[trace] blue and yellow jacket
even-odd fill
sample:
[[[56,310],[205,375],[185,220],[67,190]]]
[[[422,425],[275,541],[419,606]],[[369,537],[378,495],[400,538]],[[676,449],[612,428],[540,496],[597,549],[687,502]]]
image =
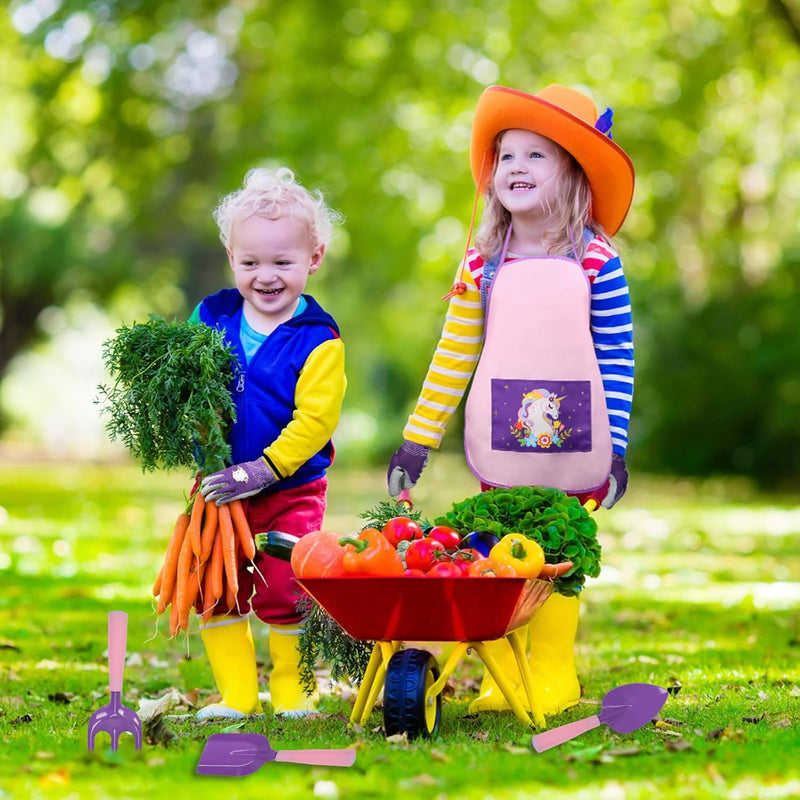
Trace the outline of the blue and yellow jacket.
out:
[[[191,319],[221,330],[235,351],[239,366],[231,387],[237,416],[229,437],[233,463],[253,460],[263,455],[280,480],[270,490],[279,490],[307,483],[324,475],[333,458],[332,435],[339,421],[346,384],[344,368],[344,347],[335,320],[309,295],[303,295],[308,304],[304,311],[276,328],[247,364],[239,335],[243,303],[242,297],[236,289],[224,289],[202,300],[194,312]]]

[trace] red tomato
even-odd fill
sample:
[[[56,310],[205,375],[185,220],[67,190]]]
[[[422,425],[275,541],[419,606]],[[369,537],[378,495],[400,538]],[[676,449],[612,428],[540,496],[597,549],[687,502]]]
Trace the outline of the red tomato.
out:
[[[404,576],[413,578],[424,577],[426,576],[426,573],[419,569],[406,569],[404,572]]]
[[[427,577],[461,578],[465,576],[462,570],[458,565],[451,561],[441,561],[430,568],[427,573]]]
[[[438,525],[430,529],[426,537],[433,539],[442,543],[446,550],[454,550],[459,547],[462,536],[456,531],[448,526]]]
[[[471,565],[483,557],[478,550],[471,548],[464,548],[456,551],[451,560],[461,569],[463,574],[466,575]]]
[[[396,549],[399,541],[422,539],[423,535],[422,529],[419,524],[406,517],[394,517],[386,522],[381,530],[385,536]]]
[[[438,561],[445,552],[445,548],[440,542],[426,537],[422,539],[414,540],[408,548],[405,554],[407,568],[412,569],[419,569],[426,572]]]

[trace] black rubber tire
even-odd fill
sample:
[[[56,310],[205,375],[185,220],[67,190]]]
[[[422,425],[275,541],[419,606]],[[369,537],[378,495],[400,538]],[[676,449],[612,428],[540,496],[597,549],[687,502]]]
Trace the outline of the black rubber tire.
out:
[[[433,708],[426,706],[425,698],[427,687],[441,675],[435,658],[429,651],[411,648],[399,651],[393,655],[388,664],[384,686],[384,725],[386,736],[390,736],[405,733],[410,740],[419,737],[430,738],[437,733],[441,719],[441,693],[430,701],[434,704]]]

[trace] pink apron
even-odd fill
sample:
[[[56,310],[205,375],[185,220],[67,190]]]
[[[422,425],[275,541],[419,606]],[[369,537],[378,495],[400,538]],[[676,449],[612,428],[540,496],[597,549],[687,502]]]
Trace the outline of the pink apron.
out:
[[[502,264],[489,288],[485,320],[484,344],[465,406],[465,452],[470,469],[483,483],[498,487],[527,486],[551,487],[575,493],[591,491],[603,485],[609,476],[612,451],[611,435],[603,387],[590,330],[590,283],[577,261],[559,257],[537,257]]]

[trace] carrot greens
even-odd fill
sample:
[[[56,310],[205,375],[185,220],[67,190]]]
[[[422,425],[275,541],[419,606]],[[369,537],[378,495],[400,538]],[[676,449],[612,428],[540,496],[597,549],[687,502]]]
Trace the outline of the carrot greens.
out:
[[[205,325],[165,320],[152,314],[147,323],[137,323],[117,329],[115,337],[103,343],[103,361],[114,382],[98,386],[99,396],[95,401],[108,416],[106,428],[112,440],[120,440],[141,464],[143,471],[181,467],[197,468],[206,475],[225,467],[231,455],[226,436],[235,418],[234,405],[228,389],[235,369],[235,356],[220,331]]]

